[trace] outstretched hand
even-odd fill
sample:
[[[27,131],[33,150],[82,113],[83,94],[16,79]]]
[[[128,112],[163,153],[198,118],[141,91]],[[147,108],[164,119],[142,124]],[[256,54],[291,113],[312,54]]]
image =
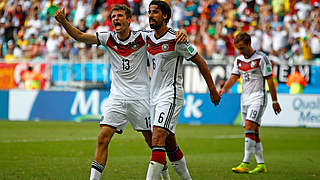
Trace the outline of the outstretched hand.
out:
[[[187,42],[188,38],[187,33],[185,30],[180,30],[176,32],[176,42],[179,44]]]
[[[223,88],[219,90],[219,95],[222,96],[224,94],[225,90]]]
[[[221,96],[217,93],[210,93],[211,102],[216,106],[219,105],[221,98]]]
[[[280,113],[281,111],[281,109],[279,103],[277,102],[278,103],[273,103],[273,108],[276,115]]]
[[[65,10],[63,7],[62,9],[58,9],[54,14],[55,15],[53,15],[58,22],[61,23],[65,20]]]

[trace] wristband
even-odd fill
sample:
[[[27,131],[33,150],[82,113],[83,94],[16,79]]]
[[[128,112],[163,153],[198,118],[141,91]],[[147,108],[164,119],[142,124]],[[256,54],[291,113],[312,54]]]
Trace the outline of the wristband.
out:
[[[278,101],[272,101],[273,104],[278,103]]]

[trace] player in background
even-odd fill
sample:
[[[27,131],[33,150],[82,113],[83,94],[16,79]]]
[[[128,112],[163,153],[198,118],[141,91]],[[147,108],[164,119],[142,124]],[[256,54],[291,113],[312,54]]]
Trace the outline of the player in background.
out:
[[[191,180],[183,153],[176,143],[175,131],[179,114],[184,102],[184,95],[182,73],[182,68],[183,58],[191,61],[197,65],[208,86],[211,100],[214,105],[218,105],[220,101],[220,97],[213,82],[210,72],[206,63],[193,47],[192,45],[187,42],[182,44],[176,44],[176,38],[175,31],[166,26],[171,16],[171,9],[167,3],[163,1],[152,1],[149,5],[149,21],[150,27],[155,31],[151,31],[147,37],[147,49],[151,72],[151,83],[150,96],[152,132],[152,157],[148,168],[146,180],[158,180],[161,171],[165,164],[166,152],[172,166],[181,179],[187,180]]]
[[[147,32],[137,31],[132,31],[129,29],[132,14],[130,9],[126,6],[122,5],[116,5],[111,11],[111,20],[115,30],[112,32],[98,32],[94,35],[81,32],[69,23],[65,16],[64,9],[56,11],[54,15],[56,19],[75,40],[91,44],[103,45],[109,55],[112,72],[112,79],[111,91],[107,103],[103,111],[100,123],[101,128],[99,134],[94,159],[91,168],[90,180],[99,180],[106,164],[108,155],[108,146],[114,133],[121,133],[129,121],[136,131],[141,131],[149,147],[151,147],[151,137],[150,110],[149,99],[150,81],[148,76],[147,67],[146,40]],[[180,32],[177,36],[177,41],[182,42],[186,42],[187,36]],[[162,169],[163,179],[171,179],[166,167]]]
[[[280,113],[281,109],[277,100],[277,96],[272,76],[272,67],[271,63],[265,54],[259,51],[255,51],[251,46],[251,39],[250,35],[244,32],[240,32],[234,39],[234,44],[241,54],[241,55],[235,58],[232,74],[220,91],[220,95],[224,94],[227,90],[231,88],[240,76],[242,77],[241,113],[242,117],[242,122],[245,128],[245,141],[243,162],[238,166],[232,169],[233,172],[240,173],[258,173],[267,171],[264,161],[262,145],[259,136],[259,127],[261,123],[261,118],[265,110],[267,103],[267,94],[265,90],[265,80],[266,78],[272,99],[272,103],[275,114]],[[253,170],[249,172],[248,166],[250,159],[254,153],[257,163],[257,167]]]

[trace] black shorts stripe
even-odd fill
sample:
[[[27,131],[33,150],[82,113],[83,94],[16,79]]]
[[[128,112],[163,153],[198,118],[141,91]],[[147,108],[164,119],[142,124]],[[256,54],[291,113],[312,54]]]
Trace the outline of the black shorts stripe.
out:
[[[170,122],[171,116],[170,118],[173,107],[173,104],[171,103],[168,111],[166,119],[164,125],[165,128],[168,128],[169,124],[167,123]]]
[[[165,123],[164,127],[168,129],[169,129],[170,124],[174,113],[175,108],[175,104],[171,104],[170,107],[167,117]]]

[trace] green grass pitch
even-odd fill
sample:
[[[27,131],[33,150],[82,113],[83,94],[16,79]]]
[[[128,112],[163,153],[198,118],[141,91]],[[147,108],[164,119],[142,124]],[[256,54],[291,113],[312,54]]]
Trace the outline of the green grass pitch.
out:
[[[261,127],[261,138],[263,143],[265,160],[268,169],[268,173],[255,175],[243,174],[234,174],[230,169],[239,164],[243,157],[243,128],[239,126],[227,126],[205,125],[193,126],[179,124],[176,131],[178,142],[186,157],[190,172],[194,180],[236,180],[240,179],[249,180],[261,179],[272,180],[288,179],[307,180],[320,179],[320,129],[306,128],[283,128]],[[15,180],[19,179],[32,180],[85,180],[89,179],[90,164],[93,159],[99,127],[97,122],[85,122],[81,123],[69,122],[20,122],[0,121],[0,180]],[[144,180],[148,164],[151,157],[151,152],[147,147],[140,133],[135,132],[128,126],[122,135],[115,135],[109,147],[109,157],[107,166],[101,179],[116,180]],[[179,179],[173,169],[169,167],[170,175],[173,180]],[[254,168],[256,164],[253,156],[249,169]]]

